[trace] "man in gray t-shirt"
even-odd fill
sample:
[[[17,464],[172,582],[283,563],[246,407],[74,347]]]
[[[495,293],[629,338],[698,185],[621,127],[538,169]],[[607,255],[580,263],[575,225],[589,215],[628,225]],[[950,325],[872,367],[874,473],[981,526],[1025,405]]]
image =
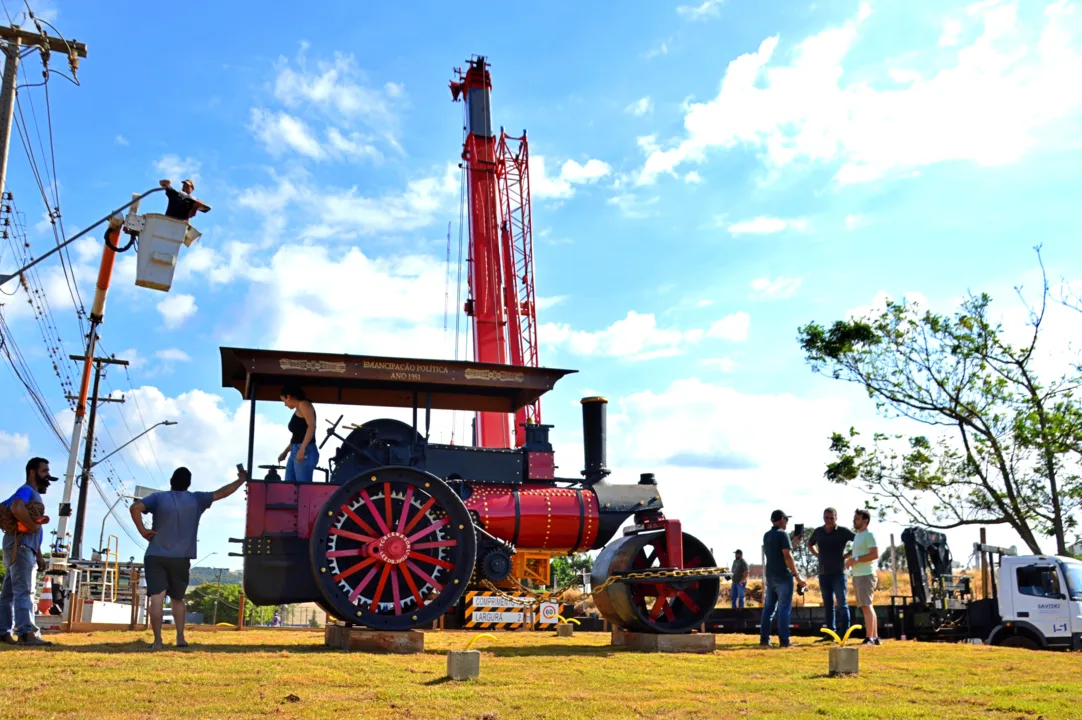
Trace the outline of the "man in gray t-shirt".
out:
[[[133,504],[130,511],[138,531],[149,543],[144,559],[144,570],[150,604],[149,614],[154,637],[154,649],[162,649],[163,604],[166,593],[171,598],[178,648],[187,647],[184,635],[186,613],[183,599],[188,585],[191,560],[197,558],[197,536],[201,515],[215,502],[230,496],[248,479],[246,473],[238,468],[238,480],[212,492],[189,492],[192,476],[187,468],[181,467],[174,472],[170,481],[171,491],[154,493]],[[141,516],[147,512],[153,516],[152,528],[148,530],[144,525]]]
[[[743,557],[742,550],[735,550],[735,558],[732,565],[731,572],[731,597],[733,609],[743,609],[745,606],[745,593],[748,570],[748,566]]]

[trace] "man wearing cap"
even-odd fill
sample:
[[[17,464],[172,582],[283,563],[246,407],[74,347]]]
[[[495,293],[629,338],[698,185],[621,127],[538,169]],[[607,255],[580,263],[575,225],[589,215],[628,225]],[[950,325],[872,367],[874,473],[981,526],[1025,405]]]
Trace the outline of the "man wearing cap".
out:
[[[732,609],[743,609],[745,606],[745,595],[748,567],[747,563],[743,558],[742,550],[737,549],[731,570],[731,587]]]
[[[179,192],[172,188],[170,179],[160,180],[160,185],[164,188],[168,199],[168,203],[165,215],[171,218],[181,220],[186,222],[198,212],[208,212],[211,208],[192,196],[194,189],[194,183],[190,178],[182,181],[182,191]]]
[[[36,572],[44,572],[46,563],[41,551],[43,533],[42,526],[50,521],[42,512],[44,505],[40,494],[47,492],[49,483],[56,480],[49,472],[49,463],[45,458],[35,457],[26,464],[26,482],[9,498],[3,502],[16,522],[12,532],[5,533],[3,540],[3,557],[5,575],[0,593],[0,642],[25,646],[45,646],[53,644],[42,639],[34,622],[33,591]],[[18,640],[12,636],[13,628]]]
[[[782,510],[776,510],[771,514],[772,528],[764,535],[763,545],[766,562],[764,577],[764,601],[761,619],[760,645],[769,648],[771,622],[776,616],[780,647],[790,647],[790,620],[794,587],[794,582],[803,589],[807,584],[800,576],[791,552],[792,544],[786,531],[789,518]]]

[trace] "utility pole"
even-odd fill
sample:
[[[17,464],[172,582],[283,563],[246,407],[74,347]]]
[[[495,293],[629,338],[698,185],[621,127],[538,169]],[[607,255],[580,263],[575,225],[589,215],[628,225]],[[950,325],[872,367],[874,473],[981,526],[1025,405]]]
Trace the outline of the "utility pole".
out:
[[[221,579],[223,570],[219,569],[218,573],[213,616],[212,624],[217,627],[218,607],[220,597]]]
[[[102,370],[103,365],[110,364],[125,366],[129,365],[129,361],[112,358],[100,358],[92,358],[95,365],[95,371],[92,395],[90,405],[85,448],[75,521],[74,537],[72,543],[71,557],[75,559],[81,559],[82,542],[84,530],[87,499],[91,468],[93,461],[93,447],[96,416],[96,410],[99,403],[99,389]],[[124,402],[123,398],[106,398],[103,402]],[[69,358],[78,361],[86,361],[87,357],[74,355]]]
[[[11,26],[0,26],[0,41],[3,41],[4,63],[3,83],[0,89],[0,193],[6,188],[6,173],[10,142],[10,136],[16,97],[18,63],[22,57],[37,49],[41,54],[47,82],[48,79],[48,61],[50,52],[62,53],[68,60],[73,76],[77,73],[79,58],[87,58],[87,48],[84,44],[50,36],[38,25],[39,32],[24,31],[17,25]]]

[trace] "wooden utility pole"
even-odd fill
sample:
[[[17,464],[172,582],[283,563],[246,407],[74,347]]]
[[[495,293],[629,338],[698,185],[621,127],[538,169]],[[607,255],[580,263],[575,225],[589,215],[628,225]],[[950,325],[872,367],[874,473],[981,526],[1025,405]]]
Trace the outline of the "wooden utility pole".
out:
[[[6,188],[6,174],[10,142],[11,127],[15,105],[19,60],[36,49],[41,53],[46,75],[48,75],[48,61],[50,52],[62,53],[67,59],[73,75],[77,72],[79,58],[87,58],[87,48],[84,44],[50,36],[39,28],[38,32],[25,31],[19,26],[0,26],[0,39],[3,43],[4,67],[2,86],[0,90],[0,193]]]
[[[70,556],[75,559],[81,559],[81,549],[84,530],[88,490],[91,468],[93,461],[93,447],[96,418],[96,409],[99,403],[99,390],[102,368],[104,364],[113,364],[125,366],[129,365],[129,361],[112,358],[97,357],[92,359],[95,364],[95,371],[93,389],[90,404],[84,457],[82,466],[81,483],[79,487],[74,534]],[[87,361],[86,356],[70,356],[75,361]],[[123,402],[123,399],[106,398],[105,402]]]

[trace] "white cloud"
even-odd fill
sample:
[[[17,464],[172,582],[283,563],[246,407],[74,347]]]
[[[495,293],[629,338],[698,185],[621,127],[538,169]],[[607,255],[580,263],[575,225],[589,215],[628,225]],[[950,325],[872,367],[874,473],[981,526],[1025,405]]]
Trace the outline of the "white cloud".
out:
[[[191,359],[187,353],[177,348],[168,348],[156,352],[155,357],[162,361],[171,362],[189,362]]]
[[[739,342],[746,340],[750,326],[750,317],[747,312],[739,311],[713,322],[706,333],[707,337]]]
[[[290,208],[296,208],[296,217],[303,218],[303,223],[294,234],[303,239],[349,239],[359,235],[410,231],[429,225],[437,216],[450,210],[459,197],[459,171],[455,164],[448,164],[440,174],[421,177],[408,181],[404,190],[377,196],[362,195],[356,186],[347,189],[317,187],[304,175],[294,177],[274,176],[275,186],[257,186],[241,191],[235,199],[235,205],[251,209],[275,221],[284,221],[290,214]]]
[[[251,112],[251,123],[249,127],[253,133],[273,156],[279,156],[289,149],[314,159],[323,159],[325,154],[320,144],[304,121],[284,112],[274,112],[253,108]]]
[[[791,298],[797,293],[802,283],[802,278],[794,278],[779,276],[775,279],[765,278],[757,278],[751,282],[750,286],[758,298],[769,300],[779,300]]]
[[[757,50],[731,61],[714,100],[687,104],[683,136],[649,150],[636,182],[645,185],[689,162],[702,163],[710,151],[745,146],[758,149],[765,164],[776,171],[798,162],[835,164],[838,183],[866,182],[904,174],[928,165],[948,161],[968,161],[989,167],[1015,161],[1041,141],[1055,142],[1054,123],[1076,115],[1082,106],[1082,86],[1074,80],[1082,74],[1082,65],[1076,8],[1063,0],[1046,3],[1039,28],[1026,27],[1018,18],[1018,2],[983,3],[957,18],[965,28],[974,27],[978,35],[970,44],[957,46],[952,65],[943,67],[939,49],[926,47],[907,54],[907,65],[927,67],[927,77],[907,76],[908,85],[879,87],[872,68],[862,72],[845,61],[872,14],[867,2],[850,21],[806,38],[795,45],[788,60],[780,56],[778,35],[764,39]]]
[[[648,50],[644,57],[648,60],[664,55],[666,55],[669,51],[669,43],[672,40],[666,40],[655,47]]]
[[[536,307],[538,311],[542,311],[548,309],[564,302],[569,296],[565,295],[559,295],[561,296],[543,297],[538,297],[536,300]]]
[[[724,373],[730,373],[734,371],[737,365],[735,361],[727,357],[717,357],[715,358],[706,358],[700,361],[700,364],[709,367],[717,368],[719,370]]]
[[[548,175],[546,169],[546,160],[544,156],[535,156],[530,160],[531,168],[531,192],[534,197],[553,199],[567,199],[574,195],[576,185],[593,183],[610,174],[612,170],[608,164],[597,159],[588,159],[584,165],[570,158],[562,164],[558,175],[552,178]]]
[[[866,318],[874,319],[882,314],[886,309],[887,300],[894,300],[893,296],[885,291],[880,291],[875,294],[870,304],[856,307],[847,311],[845,316],[847,320],[854,320]],[[907,304],[920,309],[929,309],[927,298],[919,292],[904,292],[901,299]]]
[[[606,203],[617,207],[625,217],[632,218],[644,218],[651,215],[649,208],[660,201],[660,196],[642,197],[633,193],[625,193],[609,198]]]
[[[788,230],[804,231],[808,224],[805,219],[787,219],[759,216],[754,219],[730,224],[727,229],[732,235],[749,234],[773,234]]]
[[[685,175],[684,179],[686,183],[696,184],[700,183],[702,179],[699,173],[695,171],[690,171]]]
[[[178,327],[197,312],[198,308],[192,295],[180,293],[172,293],[156,305],[164,320],[166,328],[172,329]]]
[[[963,27],[962,23],[959,19],[948,17],[944,17],[943,23],[942,33],[938,41],[937,46],[942,47],[951,47],[957,45]]]
[[[710,18],[719,16],[720,12],[720,7],[725,0],[704,0],[698,5],[686,5],[677,7],[677,14],[686,19],[693,21],[705,20]]]
[[[115,138],[116,144],[124,146],[129,146],[130,144],[128,140],[122,135],[118,134]]]
[[[863,215],[858,213],[856,214],[851,213],[846,216],[844,223],[846,230],[853,230],[867,225],[871,223],[870,219]]]
[[[199,172],[201,166],[200,162],[190,157],[181,158],[175,154],[170,153],[165,155],[155,163],[155,167],[163,177],[159,179],[171,179],[175,185],[179,185],[181,180],[191,178],[198,187],[200,179]]]
[[[683,330],[658,327],[655,315],[629,311],[626,317],[599,331],[576,330],[567,324],[545,323],[539,326],[539,341],[552,348],[565,348],[574,355],[612,357],[631,360],[645,360],[676,356],[683,353],[688,347],[709,338],[739,341],[746,339],[750,318],[745,312],[738,312],[714,322],[708,330],[696,329]]]
[[[654,107],[652,99],[648,96],[646,96],[628,105],[625,109],[625,111],[637,117],[642,117],[648,114],[652,113]]]
[[[18,459],[28,455],[30,445],[28,436],[21,433],[16,433],[10,434],[3,430],[0,430],[0,459],[5,459],[10,457]]]

